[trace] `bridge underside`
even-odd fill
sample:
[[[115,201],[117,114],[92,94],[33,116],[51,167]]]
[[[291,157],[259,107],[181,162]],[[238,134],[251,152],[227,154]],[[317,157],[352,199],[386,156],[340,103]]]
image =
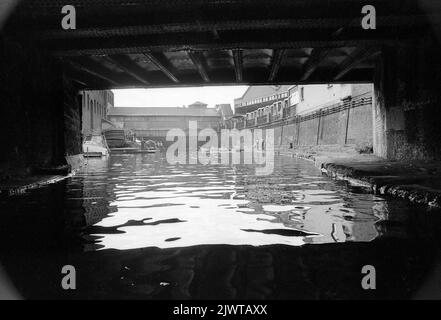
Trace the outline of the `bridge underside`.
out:
[[[15,8],[0,33],[0,94],[3,100],[0,117],[3,121],[0,134],[0,178],[14,171],[29,172],[32,168],[59,165],[70,155],[81,153],[81,107],[77,97],[78,90],[141,87],[158,87],[233,84],[256,84],[374,82],[374,154],[390,159],[441,159],[441,48],[441,2],[437,0],[326,0],[129,0],[72,0],[68,2],[76,8],[76,30],[63,30],[61,26],[63,0],[23,0]],[[368,3],[376,8],[376,30],[365,30],[361,27],[362,7]],[[3,21],[4,11],[0,11],[0,29]],[[4,0],[2,4],[18,2],[14,0]]]
[[[77,30],[62,30],[61,25],[61,9],[67,2],[59,0],[26,0],[21,3],[5,28],[6,32],[16,38],[27,39],[37,47],[62,60],[65,71],[79,87],[91,89],[229,84],[239,83],[254,84],[358,82],[372,82],[376,58],[383,47],[400,47],[412,44],[427,33],[440,12],[433,11],[433,5],[437,1],[356,1],[352,0],[306,1],[281,0],[277,1],[249,0],[175,0],[171,1],[155,0],[140,0],[124,1],[118,0],[68,1],[76,8]],[[361,8],[366,4],[375,5],[377,16],[375,30],[364,30],[361,26]]]

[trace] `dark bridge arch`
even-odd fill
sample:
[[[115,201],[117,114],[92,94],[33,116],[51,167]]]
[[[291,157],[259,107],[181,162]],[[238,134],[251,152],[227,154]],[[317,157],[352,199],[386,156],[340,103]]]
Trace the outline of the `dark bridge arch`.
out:
[[[76,8],[77,30],[62,30],[61,24],[63,0],[23,0],[17,6],[3,27],[1,39],[0,79],[3,101],[1,114],[7,123],[2,130],[2,143],[6,152],[2,152],[1,167],[17,166],[23,169],[38,165],[63,163],[64,156],[80,153],[80,117],[76,92],[83,89],[95,89],[232,84],[335,83],[348,82],[375,82],[374,120],[375,126],[374,153],[392,159],[439,159],[440,120],[440,65],[440,3],[435,0],[379,1],[346,0],[312,1],[282,0],[275,1],[253,0],[133,0],[129,2],[117,0],[73,0],[68,3]],[[377,29],[365,31],[361,26],[361,9],[366,3],[375,6],[377,15]]]

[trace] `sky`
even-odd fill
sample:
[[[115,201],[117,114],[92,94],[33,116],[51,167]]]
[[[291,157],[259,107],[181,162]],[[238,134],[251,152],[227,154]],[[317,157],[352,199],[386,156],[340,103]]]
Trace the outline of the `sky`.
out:
[[[208,104],[208,108],[213,107],[217,104],[222,104],[229,103],[234,110],[234,99],[241,97],[249,86],[206,86],[204,87],[167,88],[153,89],[130,89],[112,90],[114,94],[114,105],[117,107],[178,107],[187,106],[193,102],[200,101]]]

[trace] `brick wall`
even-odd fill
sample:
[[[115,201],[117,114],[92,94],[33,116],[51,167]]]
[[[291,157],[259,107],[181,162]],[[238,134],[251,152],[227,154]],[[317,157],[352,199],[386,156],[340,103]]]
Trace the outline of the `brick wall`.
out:
[[[375,88],[374,98],[375,110],[374,116],[375,130],[374,151],[376,155],[395,160],[411,160],[415,159],[436,160],[441,160],[441,150],[440,146],[441,136],[441,72],[441,49],[431,37],[427,36],[411,46],[384,49],[377,65],[374,84]]]
[[[0,118],[2,122],[0,126],[0,179],[5,179],[19,175],[25,175],[31,173],[34,168],[55,166],[65,163],[65,155],[77,153],[79,149],[77,134],[79,111],[75,102],[75,89],[63,75],[62,66],[54,59],[38,51],[34,45],[30,43],[25,44],[13,42],[0,37],[0,93],[1,97]]]
[[[79,99],[81,101],[82,115],[81,131],[83,136],[88,135],[92,133],[101,133],[102,129],[102,119],[107,119],[107,114],[109,106],[113,106],[113,95],[111,91],[103,90],[89,90],[87,91],[81,91]]]

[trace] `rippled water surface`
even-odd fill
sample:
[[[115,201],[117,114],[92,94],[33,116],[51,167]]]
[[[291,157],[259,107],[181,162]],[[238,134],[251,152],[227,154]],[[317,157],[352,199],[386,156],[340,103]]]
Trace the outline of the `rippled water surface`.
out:
[[[367,194],[352,194],[332,183],[308,163],[287,158],[281,160],[274,174],[270,176],[254,176],[254,168],[247,166],[237,167],[215,166],[171,166],[156,156],[129,156],[112,157],[109,162],[91,161],[89,168],[69,182],[68,187],[71,197],[67,199],[85,209],[86,224],[94,226],[88,230],[97,240],[97,248],[129,249],[147,247],[167,248],[211,244],[250,245],[254,246],[280,244],[298,246],[308,243],[326,243],[352,241],[371,241],[381,233],[374,223],[387,217],[388,210],[384,200]],[[75,195],[78,191],[86,193],[81,202]]]
[[[327,298],[396,298],[411,297],[422,286],[438,256],[440,215],[397,199],[385,199],[371,194],[362,188],[352,187],[324,176],[311,163],[282,156],[276,159],[274,174],[267,176],[256,176],[252,166],[237,166],[169,165],[160,154],[146,155],[114,155],[107,159],[90,159],[86,168],[64,182],[14,197],[1,199],[2,214],[1,261],[19,290],[25,297],[102,298]],[[361,267],[366,264],[376,265],[382,283],[374,293],[360,289]],[[61,265],[72,264],[78,269],[78,289],[72,293],[62,292],[59,283]]]

